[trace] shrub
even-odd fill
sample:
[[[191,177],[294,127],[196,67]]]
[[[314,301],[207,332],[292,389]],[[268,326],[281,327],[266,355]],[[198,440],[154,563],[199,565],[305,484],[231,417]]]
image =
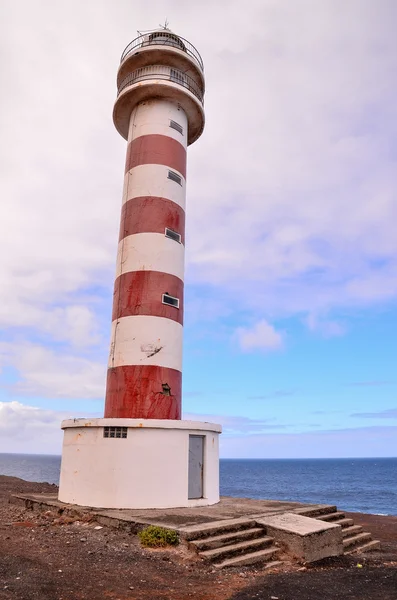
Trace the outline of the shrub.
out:
[[[138,536],[141,542],[142,546],[147,547],[164,547],[170,545],[175,545],[179,544],[179,540],[178,533],[175,531],[166,529],[162,527],[158,526],[151,525],[138,533]]]

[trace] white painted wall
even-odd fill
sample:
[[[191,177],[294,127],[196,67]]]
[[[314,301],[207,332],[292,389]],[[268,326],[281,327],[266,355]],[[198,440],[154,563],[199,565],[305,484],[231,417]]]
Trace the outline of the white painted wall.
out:
[[[175,321],[167,318],[145,315],[133,315],[135,316],[122,317],[112,322],[110,355],[108,367],[110,368],[127,365],[153,365],[170,368],[182,371],[183,329],[182,325]]]
[[[180,206],[185,210],[186,183],[182,174],[174,169],[171,169],[180,175],[182,179],[182,186],[168,178],[169,167],[163,165],[151,164],[146,164],[134,167],[125,174],[123,193],[123,203],[135,197],[150,196],[162,197],[171,200]]]
[[[163,508],[211,505],[219,501],[219,447],[218,440],[221,429],[219,425],[199,422],[127,419],[97,419],[91,420],[80,419],[63,422],[64,437],[59,494],[59,501],[98,508]],[[188,500],[188,452],[190,435],[205,435],[204,492],[204,498]],[[126,439],[103,438],[104,426],[128,426],[128,434]]]
[[[146,270],[167,273],[175,276],[184,281],[184,263],[185,249],[183,245],[165,236],[165,233],[153,233],[146,232],[133,234],[124,238],[119,242],[116,269],[116,278],[122,274],[128,272]]]
[[[155,99],[141,103],[133,110],[131,114],[128,138],[129,142],[141,136],[155,134],[164,135],[173,138],[187,148],[187,130],[188,126],[187,117],[183,109],[174,102],[160,99]],[[183,130],[183,134],[170,127],[170,119],[182,126]]]

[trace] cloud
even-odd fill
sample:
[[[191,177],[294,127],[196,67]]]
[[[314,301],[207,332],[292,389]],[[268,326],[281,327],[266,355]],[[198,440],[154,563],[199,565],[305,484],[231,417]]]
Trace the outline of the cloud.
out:
[[[378,419],[378,418],[385,419],[397,419],[397,408],[393,409],[389,409],[382,411],[377,412],[359,413],[354,413],[349,416],[353,417],[371,418]]]
[[[281,458],[379,456],[397,456],[397,427],[377,427],[347,428],[338,430],[314,431],[295,433],[275,432],[276,429],[284,429],[269,419],[253,419],[238,416],[187,414],[183,417],[190,420],[220,423],[224,428],[224,433],[221,437],[221,457],[258,458]],[[93,417],[98,415],[94,413],[90,414],[71,413],[70,411],[60,411],[46,410],[12,401],[13,402],[0,402],[0,452],[22,453],[27,452],[60,454],[62,443],[62,433],[60,426],[62,420],[75,417]]]
[[[221,456],[225,458],[315,458],[378,457],[395,457],[397,453],[397,426],[381,427],[375,427],[352,428],[324,431],[315,431],[296,433],[280,433],[268,432],[264,435],[260,434],[245,436],[221,436]]]
[[[191,194],[195,197],[196,171],[206,170],[206,194],[200,193],[201,202],[191,202],[191,246],[189,254],[188,278],[221,287],[251,310],[289,315],[363,306],[385,302],[396,297],[397,283],[389,277],[396,274],[396,240],[392,228],[397,209],[395,201],[396,177],[388,120],[395,111],[393,100],[396,84],[389,79],[397,64],[396,42],[387,19],[396,13],[396,7],[387,1],[378,15],[368,3],[349,2],[349,6],[327,2],[317,3],[301,1],[298,10],[286,3],[255,5],[259,21],[268,23],[260,34],[253,23],[242,35],[250,38],[248,51],[243,40],[233,47],[232,38],[221,41],[229,46],[209,64],[207,95],[208,128],[201,145],[222,146],[210,167],[206,157],[198,151],[192,164]],[[237,119],[230,116],[245,114],[246,99],[243,93],[230,97],[229,85],[239,77],[252,89],[249,118]],[[330,318],[325,335],[340,334],[344,326]],[[254,55],[266,66],[266,78],[257,78],[258,68]],[[237,138],[245,141],[237,150],[233,140]]]
[[[224,435],[225,434],[249,434],[276,429],[284,429],[285,425],[280,425],[273,423],[274,419],[258,419],[239,416],[225,415],[221,415],[186,413],[182,417],[187,420],[210,422],[222,425]]]
[[[397,301],[396,172],[394,143],[397,133],[396,79],[397,41],[394,29],[397,13],[395,0],[374,3],[366,0],[310,0],[270,2],[252,1],[244,13],[238,0],[229,0],[228,11],[208,0],[187,5],[179,0],[135,3],[135,22],[132,26],[130,1],[119,0],[116,5],[105,0],[63,3],[4,1],[2,6],[0,49],[7,58],[1,65],[0,131],[2,140],[0,190],[0,253],[3,258],[0,276],[0,326],[16,348],[41,340],[59,366],[45,366],[45,374],[33,372],[32,358],[17,364],[25,389],[56,396],[64,386],[75,396],[78,388],[91,397],[99,392],[98,345],[108,346],[103,333],[109,315],[115,263],[125,145],[111,123],[111,109],[115,96],[114,84],[120,53],[138,28],[148,29],[158,24],[153,12],[167,13],[173,29],[199,46],[206,66],[206,129],[201,139],[189,149],[187,284],[192,288],[186,308],[194,322],[227,316],[230,322],[241,322],[241,312],[256,326],[238,329],[237,339],[243,351],[270,350],[282,347],[284,337],[267,322],[287,317],[307,318],[313,332],[326,336],[341,335],[347,327],[333,315]],[[80,350],[52,351],[60,342]],[[67,368],[71,368],[71,385],[66,378]]]
[[[47,307],[27,306],[23,304],[17,304],[14,311],[11,315],[4,304],[0,310],[0,322],[3,321],[3,327],[7,329],[13,328],[14,332],[22,331],[26,328],[33,330],[55,341],[63,341],[68,343],[77,348],[92,346],[101,341],[95,314],[88,306],[71,304],[63,307]]]
[[[245,328],[241,327],[236,330],[236,336],[241,349],[245,352],[248,352],[256,350],[273,350],[282,348],[283,344],[283,336],[271,325],[266,320],[261,320],[255,324],[250,328]]]
[[[73,417],[84,416],[78,413],[71,414],[69,411],[61,411],[45,410],[32,406],[24,405],[16,401],[9,402],[0,402],[0,452],[11,453],[17,453],[32,452],[32,448],[38,453],[60,454],[62,445],[62,431],[60,427],[62,420]]]
[[[40,396],[49,398],[104,398],[105,388],[106,364],[99,361],[94,361],[88,358],[55,351],[40,345],[26,343],[18,344],[2,343],[0,347],[0,367],[13,367],[19,375],[18,381],[11,383],[7,382],[5,371],[3,379],[3,387],[7,387],[13,394],[19,394],[31,396]]]
[[[343,335],[347,332],[346,326],[334,320],[325,319],[316,314],[311,313],[306,317],[305,322],[309,330],[313,332],[318,333],[324,337],[328,338],[331,337],[338,337]]]

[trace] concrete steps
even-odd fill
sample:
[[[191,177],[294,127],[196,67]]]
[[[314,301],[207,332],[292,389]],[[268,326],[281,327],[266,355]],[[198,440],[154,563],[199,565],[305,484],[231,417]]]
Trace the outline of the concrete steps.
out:
[[[256,524],[254,519],[240,518],[233,519],[230,519],[210,522],[184,527],[179,529],[181,535],[186,541],[201,539],[208,536],[217,535],[224,533],[227,533],[244,530],[250,528],[254,528]]]
[[[334,505],[328,505],[322,504],[324,505],[319,505],[300,508],[290,511],[296,514],[313,518],[316,518],[327,515],[337,512],[337,507]]]
[[[240,542],[247,540],[251,540],[263,536],[264,532],[263,528],[256,527],[244,530],[232,532],[191,541],[189,545],[197,551],[205,551],[218,548],[222,546]]]
[[[356,552],[366,552],[375,550],[379,550],[381,548],[381,544],[380,541],[376,540],[372,540],[367,543],[363,544],[358,547],[356,546],[350,549],[345,550],[344,554],[352,554]]]
[[[342,512],[335,510],[335,511],[325,514],[314,517],[318,520],[326,521],[329,522],[344,519],[346,515]]]
[[[341,529],[347,528],[354,525],[354,523],[353,519],[345,518],[341,518],[343,519],[338,519],[330,521],[329,519],[327,522],[340,525],[343,528]]]
[[[343,539],[343,543],[344,549],[350,551],[354,548],[361,546],[371,541],[372,537],[370,533],[363,532],[361,533],[347,537]]]
[[[265,528],[256,526],[254,521],[235,519],[210,524],[202,527],[196,526],[196,539],[192,539],[193,531],[188,532],[188,546],[196,551],[201,558],[212,563],[215,568],[238,567],[262,563],[268,563],[274,567],[282,562],[275,560],[280,550],[274,544],[273,538],[267,536]]]
[[[352,525],[354,526],[349,526],[344,528],[342,532],[343,539],[357,534],[362,532],[363,530],[364,529],[360,526],[356,526]]]
[[[190,547],[203,559],[211,563],[215,568],[240,567],[247,565],[261,564],[261,568],[271,568],[283,564],[278,558],[280,550],[273,537],[268,536],[266,526],[257,515],[257,517],[230,519],[201,524],[183,528],[182,536]],[[312,507],[305,507],[292,511],[293,513],[312,518],[331,524],[340,525],[342,531],[344,554],[360,553],[380,549],[380,542],[372,539],[371,534],[363,531],[362,527],[354,524],[353,519],[347,517],[333,505],[319,505]]]
[[[274,550],[270,549],[265,549],[263,550],[224,560],[221,562],[214,564],[214,567],[220,569],[228,567],[239,567],[261,563],[265,563],[265,567],[270,568],[282,565],[282,561],[274,561],[268,562],[276,556],[276,553],[279,551],[276,547]]]
[[[259,538],[244,541],[221,546],[217,548],[199,552],[199,555],[203,558],[214,562],[217,560],[231,557],[239,554],[243,554],[265,549],[265,548],[269,549],[273,542],[273,539],[268,536],[264,536]]]
[[[329,523],[338,524],[342,527],[344,554],[350,554],[354,552],[367,552],[372,550],[376,550],[380,548],[380,542],[376,540],[372,540],[372,535],[368,532],[364,532],[362,527],[358,525],[354,525],[354,520],[350,518],[346,518],[344,513],[336,510],[325,514],[317,515],[315,518]]]

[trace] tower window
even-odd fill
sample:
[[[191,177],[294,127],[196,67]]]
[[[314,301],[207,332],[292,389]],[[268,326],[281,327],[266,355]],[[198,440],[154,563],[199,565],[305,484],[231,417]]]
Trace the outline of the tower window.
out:
[[[168,178],[182,186],[182,180],[181,176],[176,173],[176,172],[168,170]]]
[[[181,234],[178,233],[169,228],[165,228],[165,237],[169,238],[179,243],[181,243]]]
[[[104,427],[104,437],[107,438],[119,438],[119,439],[123,438],[123,439],[127,438],[127,427],[120,427],[106,426],[108,427]]]
[[[183,127],[178,123],[172,120],[170,120],[170,124],[169,126],[177,131],[182,135],[183,135]]]
[[[179,299],[172,296],[167,293],[166,293],[162,295],[162,303],[165,304],[172,306],[179,309]]]

